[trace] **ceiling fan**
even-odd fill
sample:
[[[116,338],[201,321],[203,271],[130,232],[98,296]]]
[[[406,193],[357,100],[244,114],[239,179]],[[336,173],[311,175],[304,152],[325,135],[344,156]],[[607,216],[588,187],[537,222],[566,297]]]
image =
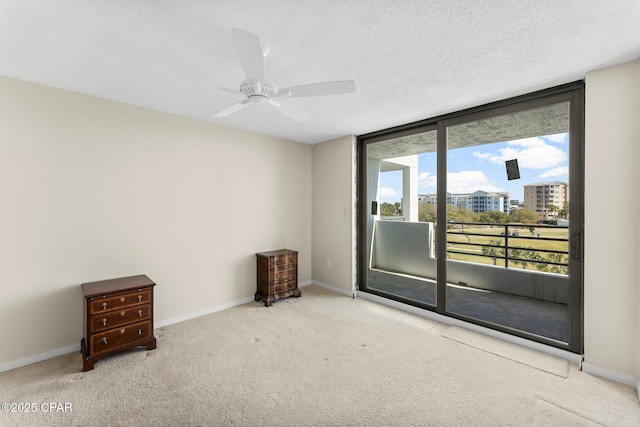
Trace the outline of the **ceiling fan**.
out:
[[[214,118],[226,117],[253,103],[263,104],[267,103],[275,107],[281,113],[300,122],[310,119],[311,115],[295,106],[278,101],[279,98],[318,96],[350,93],[356,90],[355,81],[351,80],[306,84],[279,89],[273,84],[265,79],[265,69],[264,62],[265,52],[260,37],[252,33],[236,28],[232,28],[232,38],[246,79],[241,83],[238,91],[234,90],[230,92],[243,94],[245,99],[239,101],[226,107],[215,114]]]

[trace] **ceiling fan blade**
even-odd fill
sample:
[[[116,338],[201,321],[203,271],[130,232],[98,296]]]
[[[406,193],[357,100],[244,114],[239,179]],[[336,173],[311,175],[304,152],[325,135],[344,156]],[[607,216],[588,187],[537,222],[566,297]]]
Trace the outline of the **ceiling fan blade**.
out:
[[[354,92],[356,89],[355,80],[346,80],[344,81],[337,81],[320,83],[316,83],[296,86],[280,89],[273,97],[298,97],[317,96],[341,94]]]
[[[313,117],[308,113],[292,105],[271,100],[268,102],[275,107],[277,111],[286,116],[294,119],[301,122],[305,121]]]
[[[247,78],[259,81],[264,81],[264,54],[262,44],[260,37],[254,34],[237,28],[232,28],[232,39],[236,48],[240,63]]]
[[[238,111],[244,107],[249,102],[246,100],[242,100],[230,105],[219,111],[213,116],[215,118],[226,117]]]

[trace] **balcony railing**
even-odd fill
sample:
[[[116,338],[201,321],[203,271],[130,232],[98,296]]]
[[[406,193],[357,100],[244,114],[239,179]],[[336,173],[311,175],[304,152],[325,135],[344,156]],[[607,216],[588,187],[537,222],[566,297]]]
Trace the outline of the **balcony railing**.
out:
[[[511,268],[515,267],[526,269],[530,266],[540,270],[564,274],[568,274],[568,235],[568,227],[540,224],[499,224],[449,221],[447,235],[447,257],[451,259],[470,261],[475,257],[489,258],[493,260],[493,264]]]

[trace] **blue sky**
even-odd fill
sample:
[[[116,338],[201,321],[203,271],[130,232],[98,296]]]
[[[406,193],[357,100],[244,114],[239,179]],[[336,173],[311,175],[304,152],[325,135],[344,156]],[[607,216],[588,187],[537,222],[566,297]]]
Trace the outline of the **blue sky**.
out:
[[[556,181],[568,182],[568,162],[569,158],[568,133],[559,134],[508,141],[450,150],[448,154],[448,191],[452,193],[470,193],[477,190],[492,191],[508,191],[512,198],[523,202],[523,185],[539,182]],[[436,152],[419,154],[419,194],[436,194]],[[380,201],[392,203],[400,200],[402,193],[402,175],[400,171],[382,173],[380,179]],[[520,171],[520,179],[507,181],[505,161],[517,158]]]

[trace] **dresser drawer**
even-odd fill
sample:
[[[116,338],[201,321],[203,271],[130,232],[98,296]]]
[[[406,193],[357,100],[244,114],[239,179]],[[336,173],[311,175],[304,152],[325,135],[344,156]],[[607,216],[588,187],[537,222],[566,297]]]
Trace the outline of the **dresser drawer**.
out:
[[[134,305],[146,303],[147,305],[151,300],[151,291],[147,289],[135,292],[125,293],[107,297],[99,297],[90,299],[89,304],[89,313],[92,314],[101,313],[127,307]]]
[[[291,253],[289,254],[281,255],[274,257],[273,262],[273,268],[276,270],[280,269],[285,268],[285,269],[295,267],[297,264],[297,253]]]
[[[143,320],[149,319],[151,314],[151,306],[148,304],[136,306],[116,311],[112,311],[102,314],[97,314],[91,317],[89,321],[91,326],[91,331],[98,332],[119,326]]]
[[[152,329],[150,321],[141,322],[91,335],[90,340],[90,346],[92,353],[97,353],[111,350],[121,346],[139,341],[147,341],[151,336]]]
[[[275,290],[274,288],[275,293],[280,293],[288,291],[297,288],[297,279],[295,278],[290,280],[279,283],[275,283]]]
[[[277,270],[273,273],[273,277],[274,283],[277,283],[290,280],[297,277],[297,273],[296,269],[288,269],[284,270]]]

